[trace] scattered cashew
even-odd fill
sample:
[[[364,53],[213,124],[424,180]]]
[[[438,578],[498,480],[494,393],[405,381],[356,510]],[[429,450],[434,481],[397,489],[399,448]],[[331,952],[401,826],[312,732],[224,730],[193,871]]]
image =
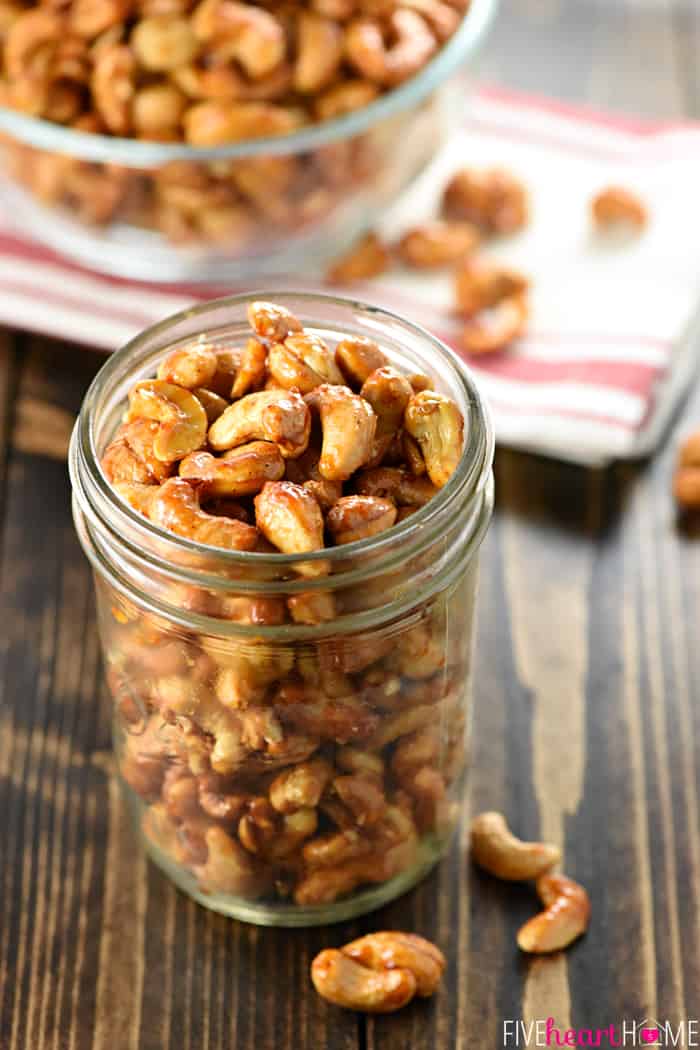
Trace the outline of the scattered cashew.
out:
[[[472,254],[479,246],[479,233],[472,224],[464,222],[452,222],[436,220],[408,230],[403,236],[396,247],[403,262],[412,267],[420,269],[429,269],[442,267],[457,263],[466,256]]]
[[[196,486],[203,498],[220,497],[237,497],[257,493],[267,481],[276,481],[284,476],[285,463],[277,445],[263,441],[257,441],[231,449],[220,458],[203,451],[190,454],[180,462],[179,475]]]
[[[207,419],[203,406],[192,393],[179,386],[159,380],[146,380],[136,384],[129,394],[128,421],[140,418],[157,420],[161,425],[153,446],[156,457],[167,462],[180,459],[201,447],[206,437]]]
[[[309,410],[299,392],[274,390],[251,393],[230,405],[208,430],[209,445],[216,451],[226,450],[254,440],[262,440],[275,443],[285,458],[293,458],[302,454],[308,445],[311,421]]]
[[[389,500],[373,496],[352,495],[340,498],[327,514],[326,523],[337,544],[347,544],[371,537],[389,528],[395,523],[397,512],[395,504]]]
[[[594,224],[597,228],[602,230],[620,226],[625,226],[641,231],[648,223],[648,211],[642,200],[636,195],[623,187],[615,186],[610,186],[596,194],[591,203],[591,212]]]
[[[517,942],[521,950],[530,953],[549,953],[565,948],[586,931],[590,918],[590,901],[586,890],[579,884],[562,874],[544,874],[538,878],[536,885],[537,892],[546,909],[527,922],[518,931]]]
[[[425,391],[413,396],[407,406],[404,419],[406,432],[417,441],[423,455],[428,475],[434,485],[441,487],[449,480],[461,457],[463,448],[463,418],[457,406],[448,398],[434,391]]]
[[[495,812],[485,812],[474,818],[471,825],[470,834],[472,856],[478,865],[497,877],[502,879],[517,881],[538,877],[549,870],[561,860],[561,851],[557,846],[536,842],[523,842],[510,831],[502,814]]]
[[[416,935],[393,931],[366,935],[338,950],[327,949],[318,954],[312,962],[311,977],[316,989],[322,997],[342,1007],[372,1013],[390,1013],[405,1005],[416,995],[427,997],[433,994],[442,976],[446,963],[443,955],[435,945]]]
[[[444,191],[442,205],[444,214],[449,218],[469,221],[487,233],[506,234],[517,232],[526,225],[529,217],[529,203],[527,191],[523,183],[509,172],[502,169],[462,169],[451,178]]]
[[[528,278],[520,272],[478,258],[469,260],[463,264],[455,274],[455,290],[457,310],[468,319],[484,310],[495,306],[502,301],[518,296],[523,296],[528,290],[530,282]]]
[[[371,454],[377,419],[370,405],[361,396],[354,394],[346,387],[322,384],[305,397],[306,403],[318,411],[323,433],[322,450],[319,462],[319,471],[324,478],[333,481],[343,481],[367,462]]]
[[[369,233],[357,242],[342,256],[335,260],[326,275],[328,281],[336,283],[347,283],[364,280],[378,276],[389,268],[391,260],[389,252],[376,234]]]
[[[492,307],[484,310],[467,321],[461,332],[461,341],[465,350],[474,355],[501,352],[524,335],[529,315],[528,305],[524,296],[516,295],[502,300]]]

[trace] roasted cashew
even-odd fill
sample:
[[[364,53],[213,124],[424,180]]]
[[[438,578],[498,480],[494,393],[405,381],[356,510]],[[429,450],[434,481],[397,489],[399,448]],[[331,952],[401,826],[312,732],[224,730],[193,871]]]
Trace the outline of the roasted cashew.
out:
[[[333,621],[337,615],[337,608],[333,595],[326,592],[305,592],[288,597],[287,604],[292,620],[296,623],[301,623],[311,625],[316,625]]]
[[[288,460],[286,466],[286,475],[287,479],[303,486],[312,494],[325,514],[343,494],[342,481],[331,481],[322,477],[318,468],[320,452],[310,447],[302,456],[294,460]]]
[[[267,363],[267,349],[259,340],[251,338],[247,342],[242,355],[240,366],[235,378],[231,392],[232,399],[239,399],[252,390],[261,386],[265,379]]]
[[[471,825],[470,834],[472,856],[478,865],[497,877],[506,880],[519,881],[538,877],[549,870],[561,860],[561,851],[557,846],[538,842],[523,842],[511,833],[502,814],[495,812],[484,812],[474,818]]]
[[[417,477],[400,467],[378,467],[360,473],[356,479],[356,487],[358,492],[365,495],[390,499],[401,507],[412,507],[416,508],[425,504],[437,493],[438,489],[429,478],[422,476]]]
[[[167,383],[176,385],[191,390],[201,387],[208,387],[216,374],[218,362],[217,357],[213,349],[205,345],[194,345],[170,352],[160,364],[157,371],[157,378]]]
[[[429,478],[438,488],[446,484],[454,471],[461,457],[463,449],[463,418],[458,408],[452,400],[436,392],[426,391],[411,397],[405,412],[404,425],[408,434],[416,440],[422,452]]]
[[[387,803],[381,783],[373,774],[355,773],[337,776],[333,779],[330,791],[332,796],[337,796],[346,808],[351,813],[357,825],[361,827],[369,827],[375,824],[383,817]]]
[[[337,749],[335,757],[336,764],[339,768],[352,773],[359,773],[365,776],[373,776],[381,782],[383,778],[385,769],[383,760],[375,754],[350,746],[346,746]]]
[[[132,105],[132,123],[137,136],[140,137],[166,140],[178,137],[177,132],[182,116],[187,106],[186,96],[175,84],[165,83],[158,83],[141,87],[135,94]]]
[[[322,450],[318,465],[321,475],[331,481],[343,481],[366,463],[371,454],[377,419],[371,407],[363,398],[344,387],[323,384],[307,395],[305,401],[319,412],[323,435]]]
[[[640,231],[646,226],[648,219],[648,212],[644,203],[633,193],[623,187],[615,186],[610,186],[596,194],[591,203],[591,212],[594,224],[600,229],[606,229],[622,225],[634,228]]]
[[[458,263],[462,259],[476,251],[480,240],[478,230],[470,223],[435,220],[408,230],[402,237],[398,245],[398,252],[403,262],[409,266],[419,269],[430,269],[443,267]]]
[[[377,424],[371,457],[368,462],[368,467],[379,466],[401,426],[405,410],[413,394],[413,390],[407,378],[389,365],[372,372],[363,383],[360,394],[371,406],[377,417]]]
[[[351,495],[339,499],[333,506],[327,515],[326,522],[336,544],[344,544],[366,539],[388,529],[395,523],[397,512],[395,504],[389,500],[373,496]]]
[[[320,120],[330,120],[347,114],[365,107],[375,100],[379,94],[379,88],[369,80],[361,79],[343,80],[334,85],[316,98],[314,105],[315,116]]]
[[[274,779],[269,788],[269,799],[274,809],[285,815],[306,807],[315,808],[331,778],[333,770],[331,764],[324,758],[319,756],[282,772]]]
[[[294,89],[302,94],[318,92],[334,80],[342,62],[344,49],[344,36],[341,28],[335,20],[323,17],[315,13],[301,10],[297,18],[296,28],[297,36],[296,42],[297,54],[294,70]]]
[[[192,16],[192,27],[197,39],[206,43],[216,40],[220,56],[223,48],[228,58],[238,61],[249,77],[256,79],[271,72],[284,60],[286,48],[285,32],[282,23],[270,12],[264,9],[232,0],[202,0]]]
[[[285,458],[294,458],[302,454],[308,446],[311,422],[310,412],[301,395],[295,391],[281,391],[273,390],[249,394],[228,407],[209,429],[208,438],[211,447],[216,451],[226,450],[254,440],[263,440],[275,443]]]
[[[469,221],[487,233],[506,234],[515,232],[526,226],[529,216],[528,193],[523,183],[509,172],[501,169],[480,170],[467,168],[459,171],[450,179],[443,193],[442,210],[448,218]]]
[[[586,931],[590,918],[590,902],[587,892],[581,885],[561,874],[544,874],[538,878],[536,885],[537,892],[546,909],[527,922],[518,931],[517,942],[521,950],[530,953],[549,953],[565,948]]]
[[[18,79],[27,74],[40,80],[48,78],[53,55],[65,31],[65,21],[60,15],[44,7],[40,7],[34,10],[27,10],[11,23],[4,42],[4,61],[5,71],[10,81]]]
[[[247,308],[247,318],[254,331],[260,338],[278,342],[284,341],[291,334],[303,331],[301,323],[288,309],[279,305],[263,301],[252,301]]]
[[[221,416],[228,406],[229,402],[218,394],[208,389],[199,387],[192,391],[194,395],[204,408],[208,424],[210,425]]]
[[[197,488],[201,498],[238,497],[257,493],[267,481],[276,481],[284,476],[285,463],[277,445],[263,441],[257,441],[232,449],[219,458],[203,451],[190,454],[180,462],[179,474]]]
[[[301,116],[297,110],[265,102],[249,101],[232,102],[205,101],[189,106],[183,116],[184,139],[192,145],[204,147],[220,145],[252,138],[267,137],[289,134],[301,124]]]
[[[267,891],[270,875],[269,870],[258,861],[221,828],[214,825],[206,830],[205,839],[208,853],[206,862],[196,867],[195,872],[203,890],[208,892],[234,894],[253,900]]]
[[[200,45],[194,33],[189,18],[174,16],[161,16],[142,19],[137,23],[131,35],[130,43],[137,60],[143,68],[152,72],[169,72],[186,65],[193,60],[199,49]]]
[[[700,431],[694,431],[683,441],[678,454],[676,467],[673,479],[673,491],[676,501],[680,507],[691,509],[700,508]]]
[[[421,373],[410,373],[407,377],[415,393],[419,393],[425,390],[434,390],[435,386],[433,379],[431,377]]]
[[[97,113],[111,132],[116,135],[127,135],[131,128],[132,101],[135,93],[136,61],[132,51],[127,45],[116,44],[101,50],[95,58],[91,81],[91,88]]]
[[[345,954],[374,971],[385,970],[405,969],[410,971],[416,979],[416,994],[422,997],[429,997],[435,992],[446,967],[446,960],[442,952],[431,942],[417,935],[398,931],[383,931],[366,935],[345,945],[341,950]]]
[[[256,523],[263,535],[279,550],[287,554],[306,553],[324,548],[324,525],[320,509],[314,498],[302,487],[286,481],[266,482],[255,500]],[[310,562],[297,565],[297,571],[306,576],[323,575],[329,570],[326,562]]]
[[[335,356],[336,362],[349,385],[359,389],[373,372],[384,367],[389,364],[388,358],[375,342],[362,336],[344,338],[336,345]]]
[[[390,969],[375,971],[355,961],[341,951],[333,949],[326,949],[318,954],[312,962],[311,978],[317,992],[326,1000],[344,1008],[370,1013],[388,1013],[399,1009],[408,1003],[416,993],[416,979],[410,971],[405,969]],[[349,888],[353,888],[351,870],[348,874]]]
[[[495,353],[504,350],[524,334],[529,316],[528,304],[524,296],[515,295],[499,301],[494,307],[482,311],[467,321],[461,333],[462,346],[471,354]]]
[[[391,261],[390,255],[388,250],[375,233],[370,233],[356,242],[345,254],[335,260],[327,272],[326,277],[329,282],[344,284],[371,278],[378,276],[388,269]]]
[[[101,460],[102,467],[109,481],[152,485],[159,484],[171,476],[175,468],[175,462],[161,460],[155,455],[154,445],[160,429],[160,424],[150,419],[135,419],[120,426],[115,438],[106,449]]]
[[[171,478],[157,488],[150,487],[150,494],[145,512],[154,523],[166,530],[200,543],[232,550],[253,550],[258,540],[257,529],[238,520],[210,515],[200,509],[197,493],[188,482],[181,478]]]
[[[455,275],[455,291],[457,310],[467,318],[477,315],[482,311],[495,306],[501,301],[525,294],[528,290],[530,282],[525,275],[515,270],[477,258],[469,260],[458,269]]]
[[[73,0],[68,10],[70,29],[80,37],[90,40],[94,40],[110,29],[119,25],[128,19],[132,12],[134,5],[133,0]]]
[[[437,48],[436,38],[424,19],[413,10],[399,9],[390,14],[386,22],[390,36],[394,42],[386,44],[383,24],[376,19],[368,18],[358,19],[350,24],[346,32],[345,48],[348,61],[361,74],[370,80],[386,86],[394,86],[411,77],[426,64]]]
[[[203,407],[193,394],[181,387],[159,380],[148,380],[137,383],[130,392],[127,421],[142,418],[158,421],[161,425],[154,442],[153,449],[156,457],[166,462],[180,459],[201,447],[206,439],[207,418]]]
[[[323,383],[337,384],[342,385],[344,381],[331,352],[321,338],[309,333],[300,333],[288,336],[283,343],[275,343],[271,346],[269,354],[269,371],[271,376],[279,386],[287,389],[296,388],[303,394],[308,393]]]

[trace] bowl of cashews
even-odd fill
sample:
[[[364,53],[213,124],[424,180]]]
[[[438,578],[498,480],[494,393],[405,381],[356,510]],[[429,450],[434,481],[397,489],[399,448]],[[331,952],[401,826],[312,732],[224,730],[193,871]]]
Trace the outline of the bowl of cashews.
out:
[[[1,201],[17,229],[87,266],[126,277],[167,281],[239,278],[298,270],[301,256],[309,270],[324,269],[430,164],[450,130],[455,71],[475,55],[493,16],[497,0],[233,0],[71,0],[58,4],[0,0],[0,134],[2,138]]]

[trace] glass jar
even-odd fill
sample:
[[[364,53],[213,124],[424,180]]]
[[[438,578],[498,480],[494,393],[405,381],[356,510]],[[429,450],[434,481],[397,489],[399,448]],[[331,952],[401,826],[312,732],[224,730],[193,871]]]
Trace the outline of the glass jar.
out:
[[[402,371],[428,373],[459,406],[465,418],[465,449],[454,475],[429,503],[373,538],[298,556],[234,552],[208,547],[161,530],[117,498],[98,463],[117,426],[133,383],[154,374],[163,354],[200,337],[213,344],[239,344],[247,333],[246,297],[240,296],[189,309],[149,329],[108,360],[87,393],[69,451],[75,521],[81,543],[94,568],[99,624],[114,712],[115,749],[120,777],[149,855],[184,891],[206,906],[233,917],[262,924],[300,926],[346,919],[377,907],[413,886],[445,851],[458,817],[467,760],[472,629],[478,553],[492,510],[493,429],[470,372],[445,346],[421,328],[377,308],[327,295],[257,294],[285,306],[332,347],[348,333],[370,336]]]

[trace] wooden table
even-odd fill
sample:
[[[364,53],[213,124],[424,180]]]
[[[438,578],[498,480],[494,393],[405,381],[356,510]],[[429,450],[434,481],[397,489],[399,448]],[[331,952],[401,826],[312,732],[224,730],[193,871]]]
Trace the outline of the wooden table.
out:
[[[700,1016],[700,657],[697,635],[700,541],[677,527],[669,489],[677,433],[700,416],[700,396],[693,397],[663,451],[649,464],[592,473],[516,453],[500,452],[496,464],[498,508],[484,552],[477,646],[475,746],[470,809],[500,808],[524,834],[550,837],[565,844],[566,869],[588,886],[594,906],[590,935],[565,955],[528,962],[515,948],[514,931],[536,906],[531,889],[505,886],[472,870],[461,842],[423,886],[365,921],[305,933],[250,928],[208,913],[182,896],[141,856],[110,773],[109,709],[101,679],[90,573],[73,534],[64,452],[72,417],[99,362],[96,354],[9,332],[0,340],[0,524],[2,528],[0,626],[0,1050],[376,1050],[491,1050],[505,1046],[503,1021],[554,1017],[561,1026],[600,1027],[650,1015],[677,1023]],[[610,0],[507,0],[484,62],[484,74],[517,86],[663,116],[700,114],[700,14],[696,3],[618,6]],[[309,961],[319,949],[381,926],[409,928],[435,939],[449,955],[449,968],[439,996],[390,1018],[369,1020],[325,1006],[308,983]]]

